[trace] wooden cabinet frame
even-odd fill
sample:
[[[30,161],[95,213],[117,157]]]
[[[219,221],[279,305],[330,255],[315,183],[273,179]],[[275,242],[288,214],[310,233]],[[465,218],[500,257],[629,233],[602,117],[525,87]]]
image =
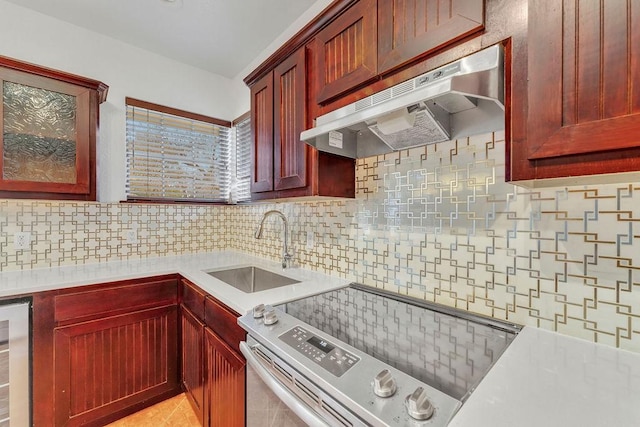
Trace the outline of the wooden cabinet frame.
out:
[[[3,172],[4,156],[3,138],[0,136],[0,197],[9,198],[33,198],[83,200],[96,200],[96,146],[99,116],[99,104],[106,100],[108,87],[101,82],[46,68],[0,56],[0,92],[3,87],[3,82],[7,81],[66,94],[76,97],[77,116],[76,125],[76,183],[62,183],[30,181],[5,180]],[[0,99],[0,135],[4,135],[3,104]]]

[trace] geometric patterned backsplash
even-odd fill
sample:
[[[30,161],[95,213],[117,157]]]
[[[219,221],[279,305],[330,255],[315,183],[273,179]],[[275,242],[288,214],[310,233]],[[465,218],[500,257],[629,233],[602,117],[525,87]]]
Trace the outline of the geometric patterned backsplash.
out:
[[[357,161],[356,200],[320,200],[228,206],[118,204],[0,200],[0,271],[5,271],[189,253],[227,248],[277,260],[281,254],[281,221],[275,217],[268,218],[262,240],[256,241],[252,234],[265,210],[280,209],[289,220],[295,262],[299,265],[368,285],[525,325],[535,326],[640,353],[640,183],[528,190],[504,182],[504,134],[496,133],[426,146]],[[33,236],[30,250],[13,250],[13,233],[28,230]],[[127,230],[137,229],[138,244],[127,244]],[[309,235],[314,244],[306,245]]]
[[[208,251],[220,248],[220,229],[215,222],[215,211],[210,206],[166,205],[159,204],[153,205],[118,203],[31,201],[20,200],[0,200],[0,271],[28,269],[80,264],[86,264],[117,260],[134,259]],[[31,236],[30,250],[15,250],[13,238],[15,232],[29,232]],[[127,243],[128,230],[135,230],[137,243]]]
[[[224,207],[226,247],[275,259],[280,257],[280,224],[273,218],[262,242],[256,242],[252,231],[266,209],[282,209],[292,226],[296,261],[301,265],[347,278],[357,282],[525,325],[535,326],[629,350],[640,352],[640,184],[607,185],[531,190],[504,183],[504,133],[496,133],[357,160],[357,196],[355,201],[322,201]],[[308,232],[313,234],[314,245],[309,250],[305,244]]]

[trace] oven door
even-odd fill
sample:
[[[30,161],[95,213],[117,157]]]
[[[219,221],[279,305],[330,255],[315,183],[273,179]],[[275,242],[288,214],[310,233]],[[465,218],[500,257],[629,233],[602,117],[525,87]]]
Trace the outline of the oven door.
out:
[[[299,373],[267,348],[248,335],[246,342],[240,343],[240,348],[247,361],[247,426],[303,426],[324,427],[367,426],[360,419]]]
[[[241,350],[247,360],[247,386],[246,390],[247,402],[247,427],[282,426],[303,427],[309,425],[327,426],[315,414],[311,413],[311,409],[305,406],[294,396],[258,362],[250,349],[246,349],[246,344],[242,343]],[[307,422],[303,421],[297,414],[301,415]],[[296,410],[291,410],[292,405]]]
[[[325,427],[328,425],[308,406],[296,396],[286,387],[260,362],[259,357],[255,352],[257,343],[251,343],[241,342],[240,348],[247,361],[246,370],[246,427],[279,426],[303,427],[308,425]],[[252,342],[251,337],[246,340]]]

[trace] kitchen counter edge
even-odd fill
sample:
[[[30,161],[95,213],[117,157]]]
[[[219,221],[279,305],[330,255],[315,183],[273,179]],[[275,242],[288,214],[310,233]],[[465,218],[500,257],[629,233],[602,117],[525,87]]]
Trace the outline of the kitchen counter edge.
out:
[[[351,281],[300,268],[281,269],[280,263],[233,251],[216,251],[212,252],[132,260],[104,262],[95,264],[75,265],[18,271],[0,272],[0,297],[2,298],[53,290],[170,274],[178,274],[187,279],[240,314],[248,312],[257,304],[277,304],[347,286]],[[253,265],[295,279],[300,283],[254,293],[245,293],[207,274],[208,271],[249,265]]]

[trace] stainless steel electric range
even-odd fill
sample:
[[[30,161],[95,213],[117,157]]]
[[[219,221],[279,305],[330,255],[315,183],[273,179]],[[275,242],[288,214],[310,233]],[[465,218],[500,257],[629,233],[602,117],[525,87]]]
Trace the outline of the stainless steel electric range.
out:
[[[353,284],[348,287],[272,307],[259,306],[239,319],[239,323],[248,333],[247,342],[240,344],[252,374],[269,386],[281,406],[294,413],[286,417],[290,425],[349,426],[445,426],[521,329],[517,326],[363,286]],[[251,410],[255,402],[263,402],[265,397],[255,394],[254,385],[247,384],[247,425],[251,426],[252,414],[263,425],[284,425],[284,421],[273,422],[274,412],[279,408],[272,406],[263,412]]]

